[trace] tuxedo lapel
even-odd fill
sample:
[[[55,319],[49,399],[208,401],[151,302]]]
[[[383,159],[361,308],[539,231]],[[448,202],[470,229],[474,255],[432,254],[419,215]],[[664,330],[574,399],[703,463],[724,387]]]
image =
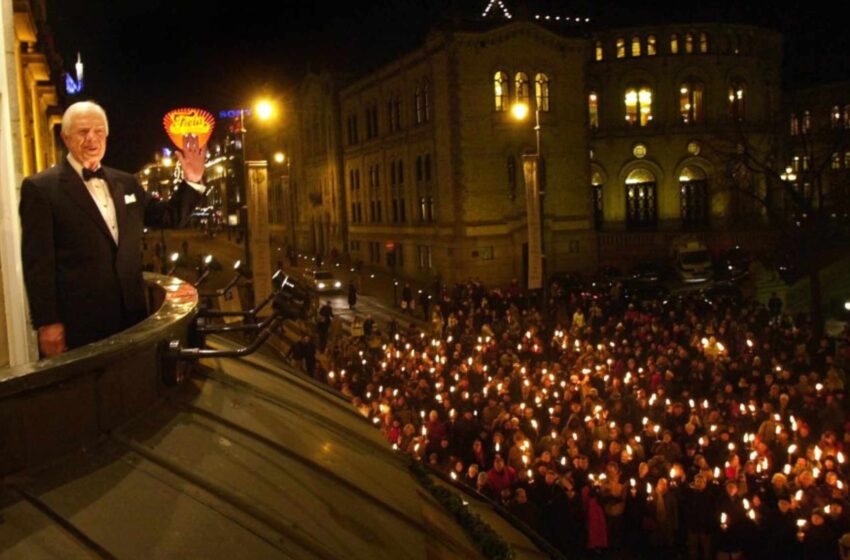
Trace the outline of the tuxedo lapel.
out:
[[[81,210],[92,219],[99,229],[114,243],[114,239],[110,233],[109,229],[86,186],[82,179],[68,162],[64,161],[60,177],[60,183],[68,195]],[[122,210],[123,208],[123,196],[122,198]]]
[[[124,237],[126,221],[126,205],[124,197],[125,193],[123,186],[119,182],[111,169],[104,168],[104,172],[110,193],[112,198],[116,213],[116,218],[117,222],[119,243]]]

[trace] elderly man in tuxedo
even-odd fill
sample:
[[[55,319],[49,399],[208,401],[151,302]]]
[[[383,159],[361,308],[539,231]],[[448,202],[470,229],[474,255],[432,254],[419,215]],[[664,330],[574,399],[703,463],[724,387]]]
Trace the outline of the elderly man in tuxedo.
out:
[[[41,357],[49,357],[109,336],[133,325],[146,316],[142,270],[141,243],[144,226],[181,227],[206,189],[200,182],[204,173],[205,151],[198,144],[197,138],[186,138],[184,150],[175,154],[183,167],[185,180],[168,201],[153,200],[131,174],[100,165],[105,153],[109,129],[105,111],[94,102],[79,102],[70,106],[63,115],[61,135],[69,153],[65,161],[23,181],[19,208],[22,227],[22,253],[24,274],[33,325],[37,330]]]

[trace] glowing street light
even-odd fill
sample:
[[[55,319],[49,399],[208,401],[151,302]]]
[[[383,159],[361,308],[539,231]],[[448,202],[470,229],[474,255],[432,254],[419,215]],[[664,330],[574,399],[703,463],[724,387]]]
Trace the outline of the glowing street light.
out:
[[[274,161],[279,164],[282,164],[285,160],[285,155],[284,153],[279,151],[274,154]]]
[[[257,102],[255,109],[256,115],[262,120],[267,120],[271,119],[274,115],[274,105],[270,101],[266,100],[261,100]]]
[[[526,119],[529,113],[529,108],[528,104],[524,103],[516,103],[511,107],[511,112],[513,116],[516,120],[522,121]]]

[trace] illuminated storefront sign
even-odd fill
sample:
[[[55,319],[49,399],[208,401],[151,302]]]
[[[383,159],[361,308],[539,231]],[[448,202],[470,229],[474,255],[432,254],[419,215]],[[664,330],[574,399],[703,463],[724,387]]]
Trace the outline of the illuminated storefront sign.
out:
[[[163,119],[163,125],[169,137],[178,148],[183,149],[183,138],[187,135],[193,135],[198,137],[200,148],[206,147],[215,127],[215,119],[210,112],[198,108],[179,108],[168,112]]]

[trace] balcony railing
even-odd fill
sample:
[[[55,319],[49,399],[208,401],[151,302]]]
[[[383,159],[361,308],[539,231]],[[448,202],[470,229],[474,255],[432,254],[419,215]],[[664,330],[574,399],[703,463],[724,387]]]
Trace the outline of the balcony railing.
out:
[[[148,287],[150,316],[135,326],[108,338],[54,357],[23,365],[0,370],[0,475],[42,463],[82,447],[153,405],[160,397],[166,386],[170,368],[184,366],[165,363],[164,356],[169,342],[176,339],[185,340],[198,306],[198,293],[192,285],[175,278],[146,272],[145,280]]]

